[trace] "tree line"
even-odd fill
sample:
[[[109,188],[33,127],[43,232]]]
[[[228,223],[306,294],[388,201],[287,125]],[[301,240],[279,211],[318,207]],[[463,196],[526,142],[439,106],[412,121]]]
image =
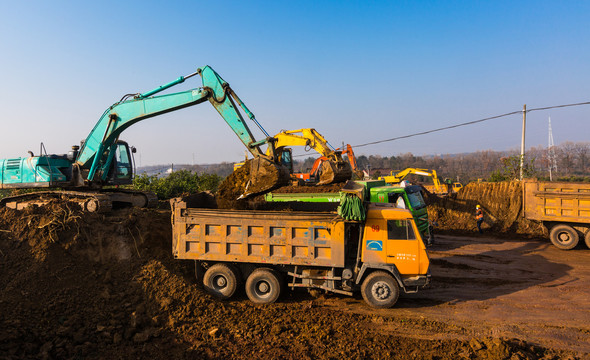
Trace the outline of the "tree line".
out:
[[[435,170],[440,178],[445,178],[463,183],[480,180],[485,181],[497,181],[514,179],[519,177],[520,167],[520,151],[516,149],[507,151],[484,150],[470,153],[417,156],[409,152],[398,155],[387,156],[373,155],[368,156],[362,155],[356,158],[358,168],[367,171],[372,178],[387,175],[392,171],[398,171],[408,168],[421,168]],[[553,148],[556,168],[552,169],[553,180],[572,181],[590,181],[590,170],[588,166],[590,162],[590,142],[565,142]],[[525,154],[524,163],[525,175],[543,180],[549,180],[550,153],[546,147],[530,147]],[[305,172],[310,170],[316,158],[309,157],[294,164],[297,172]]]

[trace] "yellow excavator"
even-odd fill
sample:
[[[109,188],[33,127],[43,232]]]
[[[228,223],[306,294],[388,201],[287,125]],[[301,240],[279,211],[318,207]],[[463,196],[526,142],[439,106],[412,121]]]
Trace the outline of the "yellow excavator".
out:
[[[389,176],[380,177],[379,179],[383,179],[387,183],[392,185],[396,185],[401,183],[408,175],[412,174],[424,176],[431,177],[433,181],[433,185],[424,185],[424,188],[430,192],[439,195],[446,195],[452,192],[456,192],[462,188],[461,184],[456,182],[451,184],[441,183],[439,179],[435,170],[422,169],[414,168],[407,168],[402,171],[398,172],[392,171]]]
[[[313,149],[319,153],[325,160],[321,162],[319,173],[319,180],[315,185],[321,185],[347,181],[352,178],[353,171],[350,164],[343,160],[341,150],[331,148],[326,139],[313,128],[303,128],[305,129],[292,130],[288,131],[284,130],[274,136],[272,140],[276,153],[283,155],[290,153],[284,150],[288,147],[299,146],[304,146],[306,151]],[[287,164],[292,159],[281,159],[283,164]]]
[[[312,128],[305,128],[296,130],[283,130],[272,137],[267,138],[267,141],[272,144],[272,148],[277,155],[280,165],[290,169],[291,177],[294,182],[298,181],[299,177],[293,173],[293,167],[291,147],[296,146],[303,146],[307,152],[312,148],[322,156],[314,163],[313,173],[315,177],[319,172],[319,181],[313,183],[316,185],[322,185],[340,182],[344,182],[352,178],[353,170],[350,164],[342,159],[342,154],[347,152],[347,150],[333,149],[328,143],[322,135]],[[234,163],[234,171],[242,166],[248,159],[248,152],[243,162]],[[354,159],[353,149],[349,149],[348,157]]]

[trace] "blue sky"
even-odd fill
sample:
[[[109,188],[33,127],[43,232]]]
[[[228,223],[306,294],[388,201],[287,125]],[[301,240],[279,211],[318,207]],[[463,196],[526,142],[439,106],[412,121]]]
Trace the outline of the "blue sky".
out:
[[[284,129],[315,128],[335,146],[345,143],[355,145],[428,130],[522,109],[590,101],[590,26],[590,2],[580,1],[394,1],[232,1],[218,2],[174,1],[80,2],[0,1],[3,20],[0,24],[0,125],[0,158],[26,156],[27,149],[37,153],[42,141],[50,153],[66,153],[70,146],[85,138],[105,109],[127,93],[144,92],[194,71],[198,66],[211,65],[229,83],[271,135]],[[141,164],[234,162],[243,159],[245,147],[208,103],[137,123],[121,136],[139,149]],[[520,148],[521,115],[513,116],[458,129],[356,149],[357,155],[437,154]],[[551,116],[555,142],[590,140],[590,105],[572,108],[530,113],[527,119],[527,146],[547,145],[547,119]],[[197,76],[174,90],[181,90],[201,86]]]

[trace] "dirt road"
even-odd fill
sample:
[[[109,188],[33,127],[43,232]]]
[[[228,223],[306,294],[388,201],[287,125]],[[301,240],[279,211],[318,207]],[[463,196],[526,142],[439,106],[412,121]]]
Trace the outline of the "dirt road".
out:
[[[471,237],[439,236],[436,243],[429,252],[433,277],[430,289],[403,296],[394,309],[378,311],[369,310],[360,302],[343,299],[332,299],[325,304],[340,309],[344,303],[350,311],[361,313],[377,313],[383,316],[407,317],[411,326],[393,326],[390,330],[413,337],[435,339],[465,339],[484,336],[516,338],[548,347],[573,350],[585,353],[590,353],[590,250],[579,248],[572,251],[563,251],[554,247],[546,240],[514,240],[489,237]]]
[[[52,207],[18,212],[9,208],[0,211],[0,359],[102,359],[106,358],[267,359],[501,359],[590,359],[590,311],[587,300],[590,289],[590,250],[559,251],[546,241],[511,240],[488,237],[466,237],[440,236],[430,252],[433,281],[431,287],[416,294],[404,295],[393,309],[375,310],[367,307],[360,297],[355,298],[327,295],[314,299],[306,291],[288,292],[277,303],[258,307],[249,301],[243,291],[233,300],[224,302],[213,299],[198,287],[193,275],[193,263],[174,260],[171,254],[170,212],[163,210],[122,209],[106,215],[82,213],[59,203]]]

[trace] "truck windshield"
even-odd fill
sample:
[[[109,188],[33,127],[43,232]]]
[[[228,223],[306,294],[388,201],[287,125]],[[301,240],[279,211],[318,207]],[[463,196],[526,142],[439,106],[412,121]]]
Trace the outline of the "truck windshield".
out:
[[[417,210],[422,208],[426,206],[426,204],[419,190],[420,189],[407,189],[407,193],[408,199],[413,209]]]

